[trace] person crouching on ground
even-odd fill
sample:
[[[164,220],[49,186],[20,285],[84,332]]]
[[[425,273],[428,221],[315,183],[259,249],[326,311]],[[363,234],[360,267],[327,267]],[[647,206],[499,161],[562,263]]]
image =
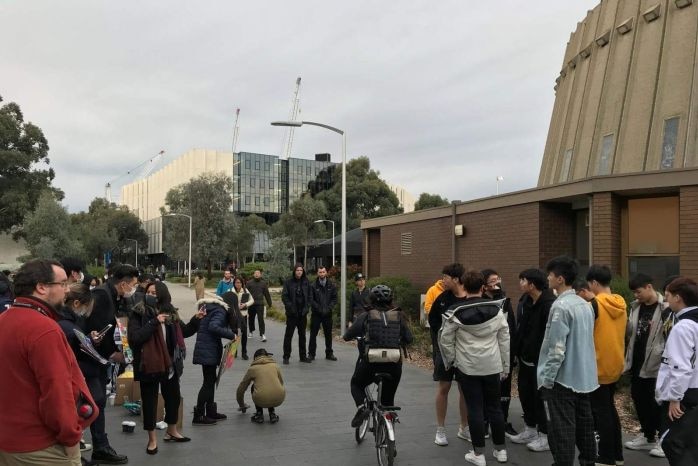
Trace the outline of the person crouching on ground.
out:
[[[244,402],[244,393],[252,383],[251,394],[257,412],[251,418],[252,422],[264,423],[263,409],[268,409],[270,422],[277,423],[280,417],[275,413],[275,408],[281,405],[285,398],[285,391],[283,379],[279,366],[272,357],[264,348],[260,348],[254,354],[253,361],[239,385],[237,391],[237,399],[240,409],[244,411],[247,407]]]

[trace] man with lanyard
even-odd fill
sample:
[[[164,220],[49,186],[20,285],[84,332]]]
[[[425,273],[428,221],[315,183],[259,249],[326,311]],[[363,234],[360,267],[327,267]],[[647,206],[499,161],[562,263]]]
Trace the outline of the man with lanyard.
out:
[[[662,404],[662,410],[668,418],[667,427],[661,437],[661,445],[670,465],[681,465],[698,464],[698,445],[696,441],[696,432],[698,428],[698,371],[695,366],[697,356],[696,351],[698,347],[698,284],[691,279],[680,277],[671,282],[666,288],[665,299],[677,319],[667,340],[657,380],[656,393],[656,400]]]

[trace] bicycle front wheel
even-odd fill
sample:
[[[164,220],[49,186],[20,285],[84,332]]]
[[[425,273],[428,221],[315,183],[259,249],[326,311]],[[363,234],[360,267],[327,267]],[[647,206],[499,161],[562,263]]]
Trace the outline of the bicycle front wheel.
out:
[[[376,427],[376,440],[377,458],[379,466],[393,466],[396,453],[395,441],[390,439],[388,433],[388,422],[385,418],[381,418]]]

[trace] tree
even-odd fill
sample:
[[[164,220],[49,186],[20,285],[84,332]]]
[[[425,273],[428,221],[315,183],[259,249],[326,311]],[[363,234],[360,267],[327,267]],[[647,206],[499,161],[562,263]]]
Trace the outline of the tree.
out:
[[[232,180],[223,173],[206,173],[192,179],[188,182],[171,189],[166,196],[165,202],[167,210],[161,208],[163,215],[168,212],[185,214],[192,216],[192,256],[197,260],[207,264],[209,280],[211,276],[212,262],[220,256],[225,250],[226,237],[229,233],[225,227],[230,224],[226,221],[232,205]],[[185,258],[184,247],[188,248],[189,236],[189,219],[182,217],[174,217],[163,223],[163,250],[172,257]]]
[[[22,229],[22,235],[25,239],[30,255],[22,259],[36,258],[43,259],[58,259],[64,257],[71,257],[84,258],[85,254],[82,244],[77,238],[67,210],[57,202],[52,191],[45,191],[40,194],[34,211],[26,214]]]
[[[370,161],[366,156],[350,160],[347,164],[347,231],[359,227],[362,219],[369,218],[374,218],[402,213],[397,196],[380,177],[378,172],[370,168]],[[315,198],[322,201],[326,204],[330,219],[335,221],[338,228],[341,228],[341,165],[333,166],[331,175],[333,183],[329,189],[316,192],[311,191]],[[321,176],[327,176],[324,172]],[[321,182],[313,185],[322,184]]]
[[[308,196],[304,196],[292,203],[288,211],[283,214],[275,225],[274,232],[279,236],[284,236],[288,238],[294,250],[294,263],[296,259],[295,252],[297,246],[304,246],[304,258],[303,265],[307,266],[307,253],[308,247],[315,239],[319,230],[318,224],[315,223],[316,220],[326,218],[327,214],[327,206],[321,201]]]
[[[106,251],[116,252],[127,248],[132,250],[135,246],[131,239],[138,241],[139,254],[148,249],[148,236],[141,223],[139,218],[126,207],[117,205],[109,202],[103,198],[94,198],[87,211],[71,215],[71,219],[84,245],[89,260],[95,259],[100,260]]]
[[[20,107],[11,101],[0,108],[0,231],[7,231],[22,224],[26,215],[34,210],[43,191],[48,189],[58,202],[63,199],[63,192],[50,186],[55,174],[52,168],[38,168],[37,164],[49,164],[48,152],[49,147],[41,129],[30,122],[25,122]],[[22,231],[16,231],[15,238],[23,236]]]
[[[242,217],[230,212],[227,216],[226,229],[227,233],[226,240],[226,250],[230,255],[236,257],[236,264],[244,264],[246,258],[253,255],[254,244],[256,235],[267,230],[268,226],[262,218],[254,214]]]
[[[431,194],[425,192],[420,194],[419,198],[415,204],[415,210],[421,210],[436,207],[445,206],[450,204],[447,198],[443,198],[437,194]]]
[[[284,280],[290,276],[290,271],[291,265],[289,259],[291,251],[288,245],[288,238],[282,236],[271,239],[270,246],[265,255],[265,259],[267,263],[264,273],[266,280],[271,284],[281,284]]]

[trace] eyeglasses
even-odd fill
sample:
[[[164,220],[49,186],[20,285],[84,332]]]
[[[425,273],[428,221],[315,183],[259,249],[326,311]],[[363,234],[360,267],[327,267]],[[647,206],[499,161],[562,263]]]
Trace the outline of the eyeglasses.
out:
[[[68,288],[69,286],[69,282],[67,281],[63,281],[59,282],[48,282],[44,284],[50,286],[55,285],[59,285],[63,287],[64,288]]]

